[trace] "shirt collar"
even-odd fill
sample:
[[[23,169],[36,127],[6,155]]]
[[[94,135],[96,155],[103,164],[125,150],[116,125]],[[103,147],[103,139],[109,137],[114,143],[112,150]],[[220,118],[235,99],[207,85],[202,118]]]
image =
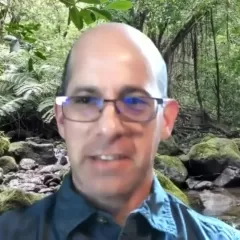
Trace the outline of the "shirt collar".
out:
[[[81,223],[86,220],[92,215],[96,212],[96,209],[87,202],[76,190],[72,182],[71,172],[66,175],[65,176],[62,184],[59,190],[56,194],[56,205],[54,211],[54,219],[56,223],[56,227],[59,231],[65,240],[68,234]]]
[[[56,223],[56,226],[62,236],[67,238],[67,235],[75,228],[80,224],[86,220],[95,213],[97,212],[97,209],[95,208],[80,195],[75,189],[72,182],[71,172],[66,175],[62,184],[57,194],[56,199],[56,205],[54,211],[54,219]],[[139,213],[143,215],[148,221],[151,226],[159,231],[166,232],[173,235],[177,237],[177,229],[176,224],[172,215],[171,206],[169,201],[169,197],[158,181],[157,176],[154,176],[152,186],[151,193],[139,208],[133,211],[132,213]]]
[[[166,192],[160,184],[158,179],[157,176],[154,176],[150,195],[147,198],[140,207],[132,212],[133,213],[137,213],[137,212],[143,215],[147,220],[151,226],[157,230],[162,232],[166,232],[177,237],[177,227],[174,219],[172,214],[170,202],[168,194]]]

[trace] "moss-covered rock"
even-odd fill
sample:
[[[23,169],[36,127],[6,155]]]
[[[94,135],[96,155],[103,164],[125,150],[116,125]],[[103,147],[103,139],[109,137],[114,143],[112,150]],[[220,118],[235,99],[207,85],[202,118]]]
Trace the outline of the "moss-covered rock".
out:
[[[29,155],[31,154],[28,154],[32,152],[30,148],[28,147],[27,143],[23,141],[18,141],[20,142],[15,142],[11,143],[9,147],[8,154],[14,157],[17,161],[18,162],[23,158],[27,158],[25,157]],[[30,158],[32,157],[27,157]]]
[[[3,132],[0,132],[0,156],[3,156],[4,153],[8,151],[10,144],[9,138],[6,137]]]
[[[0,166],[3,170],[3,172],[4,174],[12,171],[17,171],[18,169],[18,165],[16,163],[15,159],[13,157],[7,156],[4,156],[0,157]]]
[[[0,189],[0,214],[9,210],[15,209],[20,207],[24,207],[28,206],[41,199],[45,196],[44,195],[31,193],[27,193],[19,189]]]
[[[234,138],[236,139],[232,139],[235,143],[237,146],[240,152],[240,138]]]
[[[216,175],[222,172],[225,168],[229,166],[233,166],[240,167],[240,153],[238,148],[235,142],[229,139],[221,138],[210,138],[210,139],[199,143],[193,146],[190,150],[188,154],[189,161],[186,163],[188,170],[191,175],[207,175],[209,176]]]
[[[169,139],[161,141],[158,147],[158,153],[161,155],[176,156],[182,153],[182,151],[177,144],[174,138],[172,137],[169,138]]]
[[[188,173],[186,168],[180,159],[180,158],[177,157],[164,155],[156,154],[154,167],[155,169],[160,171],[161,172],[177,185],[179,186],[184,183],[187,177]]]
[[[162,187],[169,193],[173,195],[179,199],[184,203],[188,205],[189,203],[188,197],[174,184],[171,180],[159,171],[155,169],[155,173]]]

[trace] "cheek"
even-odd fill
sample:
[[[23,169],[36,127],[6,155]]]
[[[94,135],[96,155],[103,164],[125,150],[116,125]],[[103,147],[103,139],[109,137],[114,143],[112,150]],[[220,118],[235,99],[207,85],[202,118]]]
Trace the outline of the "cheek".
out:
[[[87,138],[89,130],[89,126],[86,124],[75,122],[65,122],[65,127],[64,125],[65,133],[65,139],[67,147],[69,150],[68,152],[72,154],[73,160],[75,157],[73,156],[78,156],[81,154],[83,146],[84,146],[87,141]]]
[[[146,161],[146,159],[153,159],[156,153],[160,139],[160,126],[154,122],[149,125],[150,126],[145,126],[143,129],[143,134],[136,144],[137,148],[138,146],[139,157],[142,158],[143,161]]]

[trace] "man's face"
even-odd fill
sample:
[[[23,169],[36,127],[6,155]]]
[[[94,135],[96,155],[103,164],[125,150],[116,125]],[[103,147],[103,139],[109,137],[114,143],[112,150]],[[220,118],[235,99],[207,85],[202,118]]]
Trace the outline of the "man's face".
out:
[[[141,184],[147,177],[151,176],[152,172],[154,156],[159,143],[164,123],[163,111],[160,105],[159,112],[156,118],[147,123],[131,122],[124,121],[118,116],[112,103],[107,103],[99,119],[93,122],[74,122],[64,118],[60,106],[56,110],[56,116],[60,134],[65,139],[66,143],[74,181],[83,192],[90,195],[111,197],[120,194],[128,193]],[[82,54],[80,58],[76,52],[74,61],[72,63],[72,76],[67,89],[66,96],[93,96],[102,97],[106,99],[116,99],[129,89],[137,89],[127,94],[133,96],[147,96],[148,94],[156,97],[157,86],[152,73],[143,59],[141,55],[131,54],[122,50],[112,55],[104,52],[96,54],[92,57]],[[103,155],[108,156],[115,156],[116,160],[100,160]],[[80,90],[83,88],[92,88],[91,92],[84,90]],[[118,160],[116,155],[120,155]]]

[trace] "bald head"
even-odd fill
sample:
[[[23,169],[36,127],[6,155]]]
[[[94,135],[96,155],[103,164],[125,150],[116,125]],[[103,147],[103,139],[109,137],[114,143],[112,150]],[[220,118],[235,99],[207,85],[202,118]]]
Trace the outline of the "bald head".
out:
[[[167,97],[167,72],[165,63],[160,53],[153,43],[148,37],[138,30],[126,24],[120,23],[105,23],[89,29],[83,33],[81,35],[74,44],[66,60],[64,70],[61,89],[61,94],[65,94],[69,82],[73,71],[80,66],[84,66],[94,59],[101,61],[108,58],[112,58],[117,56],[121,56],[122,60],[131,60],[136,61],[140,60],[144,62],[145,65],[151,73],[158,89],[160,97]]]

